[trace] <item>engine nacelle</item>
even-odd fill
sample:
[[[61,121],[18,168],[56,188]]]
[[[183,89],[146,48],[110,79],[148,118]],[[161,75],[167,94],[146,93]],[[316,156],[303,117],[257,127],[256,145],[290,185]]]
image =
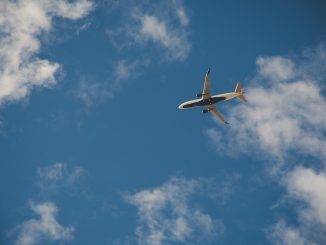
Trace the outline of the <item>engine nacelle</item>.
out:
[[[209,112],[209,110],[207,109],[203,109],[203,111],[202,111],[204,114]]]
[[[198,93],[196,96],[199,98],[202,97],[202,93]]]

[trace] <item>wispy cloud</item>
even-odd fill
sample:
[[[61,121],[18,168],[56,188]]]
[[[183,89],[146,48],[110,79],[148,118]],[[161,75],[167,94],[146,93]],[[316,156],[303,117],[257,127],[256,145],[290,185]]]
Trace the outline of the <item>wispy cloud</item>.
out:
[[[203,212],[201,209],[193,207],[191,202],[196,194],[201,188],[202,183],[197,180],[188,180],[181,178],[172,178],[162,185],[156,188],[143,190],[131,195],[126,196],[126,200],[137,207],[138,211],[139,223],[136,230],[139,244],[147,244],[156,245],[165,244],[169,242],[187,243],[191,242],[204,243],[218,232],[222,233],[224,228],[223,224],[219,221],[215,220],[208,214]]]
[[[40,190],[40,195],[46,197],[50,197],[54,194],[61,190],[68,189],[73,193],[82,191],[81,192],[87,195],[85,190],[80,190],[81,185],[83,178],[85,174],[85,170],[79,166],[70,166],[65,163],[59,162],[48,166],[39,168],[37,170],[37,174],[38,178],[37,181],[37,185]]]
[[[132,4],[125,19],[126,22],[118,29],[108,29],[107,33],[114,45],[121,49],[133,47],[142,50],[142,47],[146,47],[146,51],[151,43],[162,51],[168,61],[181,61],[187,58],[191,49],[191,44],[189,40],[189,33],[188,26],[190,22],[189,18],[183,5],[183,1],[170,0],[153,3],[146,2],[140,3],[136,6]],[[150,56],[149,52],[145,52]]]
[[[16,231],[18,232],[18,237],[15,243],[17,245],[33,245],[45,240],[56,241],[64,241],[71,240],[73,237],[74,227],[70,226],[66,227],[62,226],[57,220],[58,209],[54,203],[50,202],[46,202],[42,203],[37,203],[39,204],[30,203],[30,207],[35,214],[40,217],[30,219],[25,221],[21,224],[16,227]]]
[[[73,91],[73,94],[79,101],[83,102],[86,107],[86,111],[87,110],[95,105],[96,105],[114,97],[115,89],[113,84],[107,85],[109,84],[105,83],[97,82],[95,79],[83,77],[80,81],[78,85],[78,88]]]
[[[51,30],[53,18],[58,17],[74,20],[82,18],[92,9],[92,3],[87,0],[78,0],[72,3],[64,0],[53,1],[45,0],[32,0],[28,1],[24,0],[16,1],[0,1],[0,86],[0,106],[7,102],[16,101],[23,99],[29,94],[34,87],[49,87],[56,83],[56,75],[60,69],[60,64],[44,59],[38,58],[37,54],[41,48],[40,37]]]
[[[141,70],[149,64],[149,60],[148,59],[138,60],[131,60],[121,59],[116,62],[115,65],[114,79],[118,82],[124,81],[129,79],[138,77],[142,72]]]
[[[306,49],[301,55],[291,57],[287,56],[259,57],[257,61],[257,74],[253,79],[252,85],[248,89],[248,103],[238,105],[232,108],[228,117],[233,125],[225,134],[223,138],[231,140],[221,143],[217,140],[222,137],[221,133],[213,128],[205,131],[218,151],[232,154],[249,153],[269,162],[269,169],[273,175],[287,191],[288,199],[293,201],[289,203],[298,213],[298,226],[289,225],[282,219],[272,226],[270,237],[275,244],[322,244],[326,242],[326,236],[320,234],[325,234],[326,228],[326,155],[325,151],[326,147],[326,102],[321,84],[326,78],[326,46],[320,45],[315,48]]]
[[[65,163],[58,162],[46,167],[38,168],[37,171],[38,176],[43,180],[48,181],[63,181],[67,183],[72,184],[76,182],[83,174],[84,171],[82,167],[78,166],[74,167],[70,170],[68,168],[67,164]]]
[[[78,88],[74,92],[75,97],[81,101],[85,104],[87,110],[94,106],[99,104],[109,99],[113,99],[120,90],[124,87],[126,83],[130,82],[140,76],[144,67],[148,66],[149,62],[149,59],[139,60],[138,59],[132,60],[122,59],[115,62],[113,68],[113,72],[108,76],[107,80],[103,81],[96,81],[96,79],[86,78],[81,79]]]
[[[181,25],[186,26],[189,24],[190,20],[183,5],[183,1],[181,0],[173,0],[172,2],[174,5],[175,10],[178,17]]]

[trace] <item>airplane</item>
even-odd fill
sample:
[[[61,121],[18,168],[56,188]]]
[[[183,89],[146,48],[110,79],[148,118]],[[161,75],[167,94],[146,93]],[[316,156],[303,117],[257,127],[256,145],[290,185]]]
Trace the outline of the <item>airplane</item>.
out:
[[[236,85],[235,91],[233,92],[215,95],[211,96],[210,87],[210,68],[209,68],[205,76],[204,87],[202,93],[197,94],[198,99],[188,101],[183,103],[179,105],[178,109],[186,109],[198,106],[205,106],[204,110],[203,108],[203,113],[211,112],[212,113],[222,122],[226,124],[229,124],[215,107],[214,104],[220,102],[220,101],[229,100],[234,98],[238,98],[239,99],[243,102],[247,101],[243,94],[244,94],[244,90],[239,82]]]

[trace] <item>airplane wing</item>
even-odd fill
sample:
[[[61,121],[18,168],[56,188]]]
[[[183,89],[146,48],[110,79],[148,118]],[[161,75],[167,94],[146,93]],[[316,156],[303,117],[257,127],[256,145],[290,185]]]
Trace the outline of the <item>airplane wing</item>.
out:
[[[229,122],[227,122],[224,118],[217,110],[214,105],[208,105],[207,107],[211,113],[212,113],[221,121],[226,124],[229,124]]]
[[[211,97],[210,90],[210,78],[209,76],[210,72],[210,68],[209,68],[205,76],[204,86],[202,94],[202,98],[205,99],[207,99]]]

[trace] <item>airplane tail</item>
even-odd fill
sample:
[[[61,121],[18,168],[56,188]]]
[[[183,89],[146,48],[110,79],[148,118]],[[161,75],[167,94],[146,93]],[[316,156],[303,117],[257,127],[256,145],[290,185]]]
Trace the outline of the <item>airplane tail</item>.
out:
[[[243,87],[241,86],[240,82],[238,82],[235,89],[235,93],[239,93],[240,94],[236,97],[239,99],[243,102],[247,102],[247,100],[244,96],[243,93],[244,95],[245,91]]]

